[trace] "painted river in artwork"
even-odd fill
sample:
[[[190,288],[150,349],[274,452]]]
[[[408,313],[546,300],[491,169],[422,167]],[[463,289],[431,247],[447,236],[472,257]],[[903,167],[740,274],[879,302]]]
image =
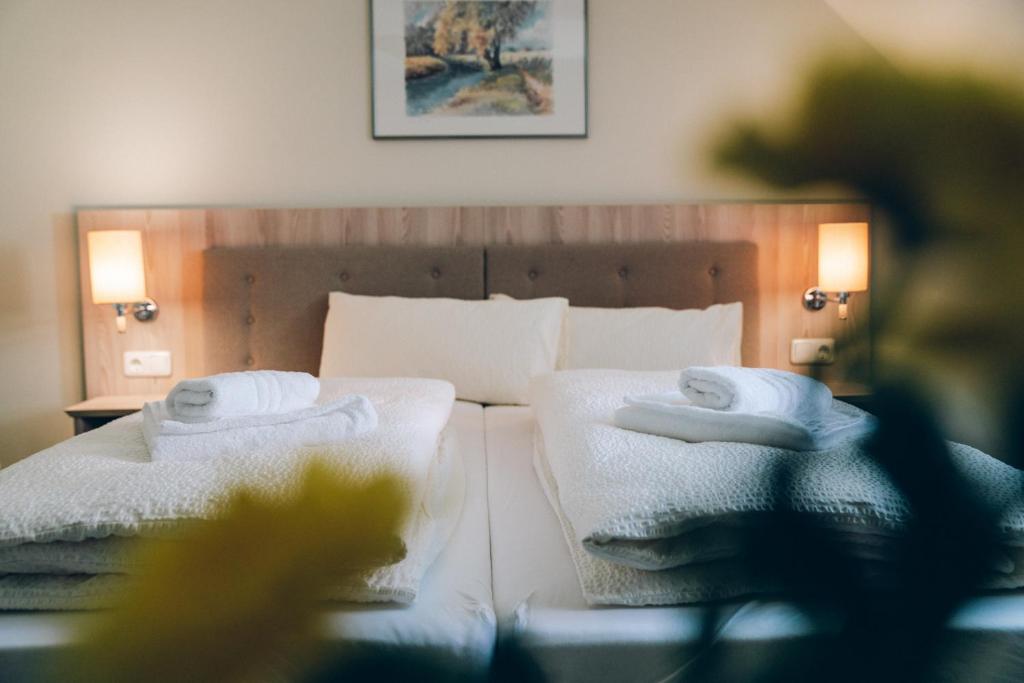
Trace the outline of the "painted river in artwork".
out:
[[[553,73],[552,2],[548,0],[533,2],[497,2],[481,0],[404,0],[404,44],[405,110],[407,116],[526,116],[549,115],[554,111]]]
[[[480,82],[487,74],[478,67],[459,64],[451,61],[446,70],[431,76],[406,81],[406,115],[414,116],[426,114],[449,101],[462,88],[472,86]]]

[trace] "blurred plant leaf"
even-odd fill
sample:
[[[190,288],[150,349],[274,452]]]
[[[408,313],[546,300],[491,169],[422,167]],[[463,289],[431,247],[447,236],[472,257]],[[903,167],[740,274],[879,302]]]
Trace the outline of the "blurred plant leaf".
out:
[[[873,281],[871,328],[854,330],[850,341],[859,361],[874,356],[878,430],[866,451],[901,492],[914,514],[906,534],[886,557],[893,586],[885,591],[864,583],[843,558],[842,546],[817,537],[800,516],[782,509],[763,536],[749,541],[759,569],[786,582],[817,582],[821,589],[816,597],[837,608],[845,623],[838,637],[824,641],[813,657],[783,661],[763,673],[765,681],[816,680],[824,664],[832,680],[914,681],[941,678],[949,643],[948,618],[993,567],[1001,510],[962,480],[922,387],[946,396],[953,380],[986,399],[990,410],[1006,417],[1009,462],[1024,464],[1024,261],[1024,198],[1020,177],[1024,164],[1024,93],[1019,86],[964,73],[939,73],[868,59],[826,59],[813,70],[794,106],[779,122],[739,120],[714,145],[714,160],[720,168],[745,173],[778,187],[791,188],[813,183],[839,183],[865,198],[877,211],[873,227],[890,229],[894,247]],[[992,645],[983,655],[1013,669],[1019,674],[1019,658]],[[799,471],[776,471],[777,485]]]
[[[331,587],[374,568],[400,560],[406,551],[398,533],[409,508],[397,482],[385,477],[370,481],[352,481],[319,463],[309,466],[299,486],[285,495],[266,497],[242,490],[230,496],[217,520],[195,523],[186,541],[145,545],[141,558],[148,570],[132,583],[121,608],[109,612],[85,637],[83,646],[73,654],[74,680],[101,681],[217,681],[262,680],[283,666],[294,666],[312,653],[320,603]]]
[[[917,244],[943,234],[969,234],[1002,229],[1019,230],[1024,197],[1020,190],[1020,172],[1024,157],[1024,92],[1010,85],[992,82],[967,74],[934,73],[895,67],[882,59],[829,59],[813,70],[787,122],[774,124],[740,121],[715,145],[715,159],[722,168],[749,173],[777,186],[792,187],[812,182],[836,181],[855,189],[892,215],[903,244]]]
[[[998,82],[974,74],[934,72],[872,58],[823,60],[813,71],[784,121],[738,121],[714,144],[714,160],[720,168],[745,173],[776,186],[790,188],[812,183],[840,183],[867,199],[885,220],[874,222],[892,232],[895,249],[874,278],[871,318],[875,367],[882,374],[927,377],[933,386],[956,381],[970,387],[986,386],[980,401],[991,414],[1006,414],[1002,407],[1016,392],[1015,382],[1024,377],[1024,230],[1024,193],[1021,189],[1021,173],[1024,168],[1024,91],[1017,84]]]
[[[862,644],[874,646],[863,651],[871,654],[874,672],[883,671],[891,681],[933,680],[943,660],[946,625],[954,610],[979,589],[985,576],[991,572],[998,554],[998,523],[1004,511],[963,479],[929,407],[915,393],[911,385],[887,384],[877,389],[875,404],[880,426],[867,445],[869,456],[880,465],[914,512],[905,542],[893,559],[900,573],[895,594],[883,596],[882,610],[854,612],[852,624]]]

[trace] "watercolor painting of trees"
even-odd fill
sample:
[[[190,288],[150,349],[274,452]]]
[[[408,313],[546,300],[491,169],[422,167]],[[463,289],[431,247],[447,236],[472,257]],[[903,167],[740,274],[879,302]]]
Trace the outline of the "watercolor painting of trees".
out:
[[[585,84],[572,87],[571,81],[585,74],[585,54],[566,53],[582,67],[560,74],[555,58],[559,38],[554,21],[561,0],[397,0],[401,3],[402,93],[404,118],[434,121],[441,119],[452,121],[474,119],[476,126],[500,126],[500,121],[510,119],[557,119],[564,104],[567,111],[585,110]],[[579,36],[585,33],[585,3],[579,2]],[[495,128],[494,135],[516,133]],[[384,105],[393,108],[396,103],[390,100]],[[586,46],[577,37],[576,44]],[[562,89],[563,77],[567,87]]]
[[[514,115],[547,115],[553,111],[550,26],[548,14],[551,2],[485,2],[457,0],[448,2],[410,1],[405,3],[406,23],[406,108],[410,115],[441,115],[474,116],[499,114]]]

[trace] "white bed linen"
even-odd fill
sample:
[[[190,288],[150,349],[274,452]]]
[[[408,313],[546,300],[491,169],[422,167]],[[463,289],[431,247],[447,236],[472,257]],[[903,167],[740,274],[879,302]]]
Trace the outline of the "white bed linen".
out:
[[[906,500],[877,464],[862,455],[861,442],[852,436],[824,452],[798,452],[746,443],[692,443],[624,430],[613,425],[613,416],[624,395],[659,393],[672,388],[678,382],[678,373],[575,370],[535,377],[531,385],[531,400],[542,436],[539,464],[546,467],[566,532],[593,555],[610,561],[596,562],[576,556],[585,596],[591,604],[637,605],[694,603],[758,594],[781,588],[752,573],[735,557],[741,548],[714,534],[715,544],[706,542],[711,525],[744,524],[781,504],[812,517],[817,527],[857,538],[844,548],[868,560],[881,539],[903,533],[911,516]],[[1000,518],[1000,551],[1009,561],[993,567],[980,584],[991,590],[1024,587],[1024,566],[1017,546],[1024,537],[1024,504],[1014,497],[1024,484],[1024,473],[967,445],[949,443],[950,460],[961,476],[994,506],[1006,507]],[[799,468],[782,489],[772,474],[781,465]],[[663,571],[627,572],[624,566]],[[852,406],[845,406],[846,413],[862,413]]]
[[[499,404],[527,404],[530,378],[555,370],[563,318],[569,303],[565,298],[544,298],[525,301],[507,300],[500,301],[353,295],[342,292],[330,292],[320,369],[320,378],[374,376],[438,378],[453,383],[459,399]]]
[[[462,669],[479,672],[489,665],[495,638],[495,620],[491,589],[491,566],[486,493],[487,489],[482,408],[476,403],[455,403],[450,424],[455,430],[464,463],[466,495],[462,513],[449,542],[424,577],[416,602],[409,606],[347,604],[328,608],[325,613],[324,636],[327,647],[356,644],[371,647],[411,647]],[[76,628],[97,617],[91,613],[25,612],[0,613],[0,680],[21,680],[45,670],[56,654],[72,643]]]
[[[440,524],[455,514],[457,500],[452,500],[451,514],[433,517],[426,497],[441,490],[444,472],[458,448],[457,438],[446,439],[444,433],[454,402],[454,387],[442,380],[407,378],[340,378],[323,380],[320,401],[329,402],[348,394],[363,394],[373,402],[379,417],[378,428],[364,435],[334,443],[280,450],[269,457],[258,451],[213,458],[150,462],[140,429],[141,415],[135,414],[41,451],[0,473],[0,556],[8,547],[30,542],[102,539],[112,536],[157,536],[178,533],[181,520],[206,518],[215,513],[225,493],[240,485],[270,495],[295,486],[305,464],[316,457],[356,478],[392,473],[415,511],[398,531],[407,550],[403,560],[348,579],[331,592],[340,599],[367,602],[410,602],[415,598],[422,576],[439,551]],[[123,579],[115,574],[73,576],[9,574],[0,576],[0,605],[7,609],[89,609],[110,606],[122,589]],[[75,554],[74,546],[60,549],[61,555]]]
[[[708,612],[705,607],[588,608],[557,518],[549,505],[533,467],[533,415],[529,407],[489,407],[485,409],[492,551],[494,602],[502,641],[515,637],[552,681],[659,681],[671,675],[699,653],[700,627]],[[737,611],[740,606],[723,607],[722,620]]]
[[[492,549],[494,602],[499,626],[499,646],[514,636],[552,681],[683,681],[687,670],[707,647],[699,640],[705,618],[715,625],[714,645],[727,661],[731,680],[744,680],[781,654],[781,647],[814,647],[813,639],[836,624],[826,616],[780,600],[747,600],[709,606],[639,607],[587,607],[565,539],[533,468],[535,422],[529,407],[487,407],[485,413]],[[961,673],[975,670],[980,661],[1024,661],[1024,595],[978,597],[963,607],[950,624],[951,633],[972,646],[956,654],[948,670],[952,681]]]

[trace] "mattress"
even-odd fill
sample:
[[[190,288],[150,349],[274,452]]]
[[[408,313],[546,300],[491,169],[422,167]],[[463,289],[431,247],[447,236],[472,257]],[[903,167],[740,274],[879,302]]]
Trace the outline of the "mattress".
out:
[[[486,407],[485,414],[494,603],[499,629],[499,647],[517,646],[534,660],[550,681],[682,681],[709,655],[729,670],[715,669],[732,680],[751,679],[770,662],[788,654],[811,654],[822,637],[833,634],[839,624],[825,612],[779,600],[747,600],[701,605],[657,607],[588,607],[581,591],[565,538],[534,470],[533,416],[529,407]],[[947,664],[942,680],[1017,680],[1024,657],[1024,594],[980,597],[965,605],[950,624],[952,661]]]
[[[373,651],[390,651],[401,647],[461,672],[480,673],[490,665],[496,634],[491,587],[486,470],[482,406],[459,401],[455,404],[450,424],[455,429],[464,465],[466,494],[463,512],[446,546],[425,576],[416,602],[409,606],[360,604],[347,604],[327,607],[324,615],[323,636],[327,656],[343,645]],[[72,644],[75,632],[97,618],[94,613],[0,612],[0,680],[20,680],[42,675],[58,653]]]

